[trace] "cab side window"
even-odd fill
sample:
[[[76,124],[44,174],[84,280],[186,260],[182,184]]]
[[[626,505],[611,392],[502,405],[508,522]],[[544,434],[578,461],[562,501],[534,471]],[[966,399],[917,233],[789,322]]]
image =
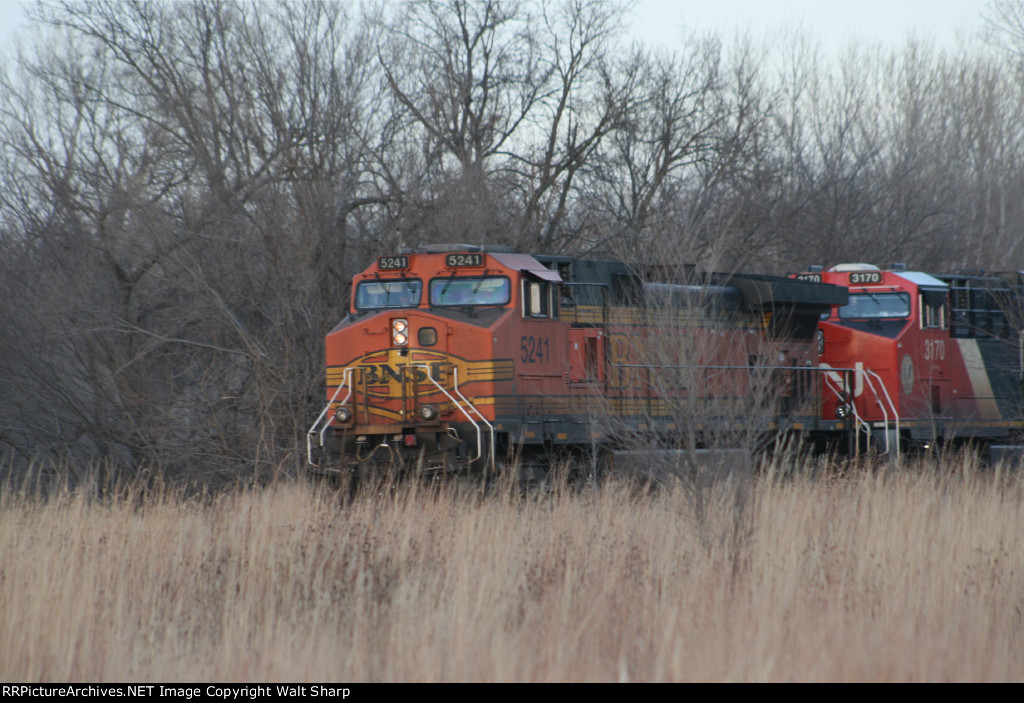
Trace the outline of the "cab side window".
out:
[[[945,329],[948,324],[948,317],[946,313],[946,295],[945,291],[925,290],[920,293],[921,329]]]
[[[523,290],[523,317],[554,319],[558,317],[558,290],[559,286],[550,282],[525,277],[522,282]]]

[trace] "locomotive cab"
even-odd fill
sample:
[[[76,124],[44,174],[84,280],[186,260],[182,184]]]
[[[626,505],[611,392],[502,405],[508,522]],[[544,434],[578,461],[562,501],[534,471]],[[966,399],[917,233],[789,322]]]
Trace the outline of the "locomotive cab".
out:
[[[834,429],[851,428],[869,433],[890,452],[901,436],[925,443],[943,439],[1000,438],[1020,427],[1021,372],[1019,340],[1006,323],[1005,314],[993,295],[986,299],[985,311],[970,312],[957,277],[937,277],[904,269],[884,270],[868,264],[850,264],[799,274],[800,278],[846,286],[850,295],[847,304],[834,306],[819,324],[823,381],[823,422]],[[987,288],[1005,290],[996,277],[985,277]],[[967,315],[987,320],[988,330],[968,322]]]
[[[462,469],[493,462],[496,441],[493,400],[510,392],[512,360],[495,355],[495,331],[516,314],[520,299],[522,260],[509,261],[512,253],[461,246],[459,251],[420,250],[379,257],[375,264],[354,278],[349,316],[326,337],[328,407],[310,435],[310,461],[326,473],[355,467],[400,466],[424,472]],[[313,440],[327,449],[333,460],[326,463],[313,461]]]

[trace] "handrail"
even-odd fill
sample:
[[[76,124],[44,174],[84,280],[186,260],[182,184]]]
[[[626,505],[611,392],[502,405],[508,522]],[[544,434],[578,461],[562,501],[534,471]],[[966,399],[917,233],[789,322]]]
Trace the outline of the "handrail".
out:
[[[427,379],[457,407],[476,430],[478,451],[472,462],[478,461],[483,455],[482,431],[479,423],[473,417],[473,413],[486,425],[490,433],[491,455],[491,469],[495,469],[496,444],[494,427],[461,391],[458,386],[458,367],[453,368],[454,391],[465,405],[465,407],[445,388],[432,376],[431,369],[427,364],[413,364],[412,367],[423,369]],[[307,461],[310,466],[317,466],[312,457],[312,441],[314,436],[319,434],[319,447],[324,446],[324,437],[330,425],[328,420],[324,421],[343,388],[348,387],[348,392],[340,402],[343,406],[352,395],[354,382],[352,376],[357,367],[346,367],[343,371],[342,378],[333,395],[307,432]]]
[[[899,414],[894,405],[886,387],[877,373],[869,369],[860,369],[864,374],[870,388],[877,400],[879,396],[870,378],[873,377],[877,380],[892,411],[895,425],[896,435],[895,433],[896,454],[897,460],[900,455],[900,424]],[[888,429],[888,415],[883,404],[879,403],[884,415],[886,429]],[[886,454],[889,450],[888,432],[886,434]]]
[[[491,460],[490,460],[492,472],[496,471],[496,446],[495,431],[493,426],[482,414],[463,394],[459,388],[458,377],[458,366],[453,367],[454,390],[477,415],[483,423],[487,425],[491,435]]]
[[[835,388],[832,384],[836,383],[829,375],[828,371],[849,371],[856,372],[856,369],[830,368],[824,373],[825,384],[828,388],[837,398],[841,402],[845,402],[844,392]],[[856,408],[856,404],[850,396],[850,401],[848,406],[853,414],[855,428],[859,430],[861,426],[867,427],[870,432],[870,424],[861,418]]]
[[[801,371],[811,369],[823,374],[826,386],[840,401],[844,399],[841,391],[835,387],[836,381],[829,376],[829,372],[850,372],[862,374],[871,392],[883,413],[883,420],[888,430],[890,419],[890,410],[896,431],[896,457],[900,456],[900,440],[899,436],[900,422],[899,414],[883,381],[877,373],[869,369],[860,368],[818,367],[801,367],[797,366],[777,367],[769,367],[734,365],[674,365],[652,364],[617,364],[613,363],[608,365],[615,368],[674,369],[698,368],[710,370],[740,370],[755,369],[782,370],[796,370]],[[870,430],[871,424],[863,419],[857,410],[855,401],[849,404],[857,427],[864,427]],[[888,432],[885,439],[886,445],[885,453],[891,451]],[[882,394],[875,388],[872,378],[878,381]],[[880,402],[883,397],[888,406]]]
[[[895,431],[895,451],[897,459],[901,455],[900,437],[900,421],[899,414],[885,384],[876,372],[862,367],[850,369],[828,367],[824,376],[826,385],[839,399],[843,400],[842,393],[832,386],[836,382],[828,376],[828,371],[851,371],[856,374],[862,375],[883,414],[883,421],[887,431],[889,427],[889,410],[891,410]],[[858,427],[862,425],[870,429],[870,423],[861,418],[857,410],[855,401],[851,398],[850,407]],[[891,450],[888,432],[885,434],[885,455]],[[876,379],[882,390],[881,396],[871,378]],[[888,409],[881,401],[883,397],[888,405]]]
[[[482,432],[479,424],[451,393],[432,377],[430,367],[425,364],[415,364],[414,367],[424,369],[428,380],[444,394],[463,414],[469,422],[473,425],[477,435],[477,455],[472,459],[471,463],[479,460],[482,456],[483,449],[482,442]],[[487,425],[491,435],[491,468],[494,469],[495,457],[495,434],[493,426],[480,412],[461,392],[458,388],[457,367],[453,367],[454,390],[472,411]]]
[[[307,461],[310,466],[318,466],[313,462],[312,455],[312,436],[317,433],[317,427],[328,413],[331,407],[335,402],[339,393],[343,387],[348,386],[349,392],[341,402],[342,406],[351,397],[353,390],[351,386],[351,373],[355,367],[346,367],[343,371],[342,379],[333,395],[308,431],[307,434]],[[324,436],[329,425],[329,419],[319,431],[319,446],[323,448],[324,442]]]
[[[717,370],[747,370],[770,371],[784,370],[815,371],[835,371],[846,370],[841,368],[830,368],[826,369],[812,366],[779,366],[757,365],[716,365],[694,364],[675,365],[663,364],[632,364],[610,363],[609,366],[621,368],[647,368],[655,370],[664,369],[686,369],[693,368]]]

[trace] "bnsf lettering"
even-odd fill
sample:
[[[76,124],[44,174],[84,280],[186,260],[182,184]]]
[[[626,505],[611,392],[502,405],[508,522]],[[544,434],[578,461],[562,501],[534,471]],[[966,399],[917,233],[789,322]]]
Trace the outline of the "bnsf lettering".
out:
[[[402,375],[401,371],[396,370],[386,364],[381,364],[380,367],[381,377],[386,381],[389,377],[397,381],[402,381]]]
[[[882,273],[877,271],[875,272],[854,272],[849,274],[849,284],[874,284],[882,282]]]
[[[363,365],[359,367],[363,374],[363,378],[366,385],[384,385],[392,381],[401,382],[403,377],[403,370],[413,372],[412,379],[417,383],[427,383],[427,372],[422,367],[404,367],[394,368],[387,364],[378,365]],[[428,365],[430,369],[430,375],[436,380],[441,380],[443,372],[443,362],[435,362]]]

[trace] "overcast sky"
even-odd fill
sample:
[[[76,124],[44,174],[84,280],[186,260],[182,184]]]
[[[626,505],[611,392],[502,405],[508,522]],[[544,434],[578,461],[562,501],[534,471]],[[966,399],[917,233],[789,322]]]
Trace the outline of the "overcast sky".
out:
[[[715,31],[725,37],[740,29],[771,35],[782,29],[803,28],[827,46],[843,45],[851,41],[879,42],[891,45],[899,44],[909,35],[932,38],[942,46],[955,47],[958,35],[975,35],[982,26],[982,15],[987,3],[977,0],[757,0],[642,0],[637,4],[634,31],[646,39],[664,43],[677,42],[685,26],[701,33]]]
[[[3,41],[3,45],[0,45],[0,50],[5,50],[10,39],[13,35],[22,18],[22,6],[26,3],[10,0],[0,0],[0,41]]]
[[[633,33],[648,42],[671,46],[683,36],[684,26],[702,33],[717,32],[726,37],[738,30],[747,29],[772,36],[780,29],[802,27],[827,46],[840,46],[854,40],[896,45],[912,33],[933,39],[942,46],[955,47],[958,35],[975,35],[982,24],[981,15],[986,3],[976,0],[640,0],[636,5]],[[23,23],[23,9],[28,3],[11,0],[0,0],[0,51],[5,51]]]

